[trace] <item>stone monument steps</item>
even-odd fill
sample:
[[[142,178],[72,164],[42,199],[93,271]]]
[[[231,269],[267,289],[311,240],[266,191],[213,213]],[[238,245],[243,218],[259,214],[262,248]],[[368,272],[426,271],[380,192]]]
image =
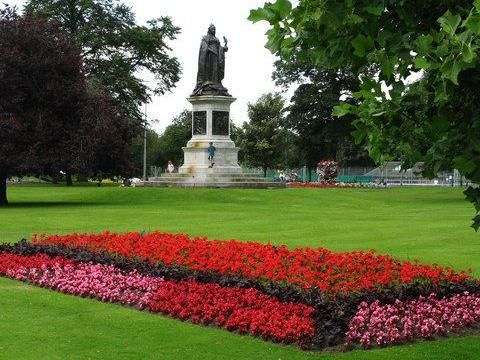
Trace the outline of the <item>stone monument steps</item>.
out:
[[[165,174],[159,177],[150,177],[149,180],[152,181],[158,181],[169,180],[167,181],[176,180],[181,180],[193,178],[223,179],[232,178],[249,180],[252,179],[256,180],[263,179],[267,181],[271,180],[263,177],[259,175],[250,174],[234,173],[206,173],[204,174],[193,174],[195,175],[189,174]]]
[[[270,180],[265,178],[257,177],[244,177],[238,176],[240,177],[230,175],[230,176],[219,177],[217,176],[197,177],[193,176],[187,177],[180,177],[158,178],[151,178],[147,181],[152,182],[199,182],[203,181],[203,182],[207,180],[213,182],[246,182],[250,181],[257,182],[273,182]]]
[[[285,188],[285,184],[280,182],[258,181],[259,182],[251,181],[246,182],[244,181],[221,181],[215,182],[211,181],[207,182],[199,182],[177,181],[148,181],[143,183],[145,187],[169,187],[192,188],[257,188],[261,189],[272,188]]]

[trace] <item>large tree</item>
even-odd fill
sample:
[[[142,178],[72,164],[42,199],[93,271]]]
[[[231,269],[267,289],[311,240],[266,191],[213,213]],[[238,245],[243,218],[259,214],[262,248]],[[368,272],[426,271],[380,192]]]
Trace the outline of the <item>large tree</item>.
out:
[[[341,162],[357,163],[365,161],[365,151],[354,143],[351,133],[353,131],[352,116],[346,116],[340,119],[332,116],[333,107],[342,99],[353,103],[352,94],[359,89],[359,78],[350,72],[343,72],[317,69],[311,64],[300,64],[293,59],[277,60],[275,66],[274,78],[277,84],[287,88],[293,84],[299,84],[291,99],[291,104],[287,107],[288,114],[285,120],[286,127],[299,135],[298,147],[303,159],[303,163],[310,169],[316,166],[320,159],[331,159]]]
[[[75,42],[50,22],[30,17],[23,18],[18,15],[9,7],[0,10],[0,85],[0,150],[0,204],[7,204],[6,191],[6,177],[16,174],[21,175],[28,173],[54,173],[66,168],[70,165],[76,149],[72,136],[80,125],[79,102],[84,92],[84,76],[81,70],[81,57]]]
[[[24,13],[45,17],[56,21],[62,29],[73,36],[82,50],[81,54],[87,74],[93,83],[102,88],[114,99],[116,105],[123,115],[142,122],[141,104],[150,100],[150,89],[155,94],[162,94],[171,89],[179,79],[180,67],[178,60],[172,56],[168,42],[175,39],[180,29],[174,25],[169,17],[162,17],[150,20],[144,25],[138,25],[135,20],[135,16],[130,7],[117,0],[28,0]],[[151,89],[139,76],[140,72],[154,74],[155,84]]]
[[[337,70],[348,69],[362,76],[361,89],[354,94],[357,102],[353,104],[345,103],[334,110],[336,116],[351,114],[355,117],[355,139],[366,146],[373,160],[381,162],[391,159],[402,159],[406,168],[423,161],[424,176],[432,177],[442,170],[458,169],[460,173],[476,183],[480,183],[480,104],[478,93],[480,86],[480,0],[464,0],[388,1],[382,0],[334,1],[300,0],[294,8],[289,0],[277,0],[251,12],[251,21],[265,20],[270,23],[267,47],[283,58],[295,57],[301,61],[307,59],[319,67]],[[480,211],[480,189],[470,187],[465,193]],[[411,85],[412,75],[421,78],[422,85]],[[480,227],[480,215],[476,215],[473,226],[476,230]]]
[[[21,176],[29,174],[57,176],[61,170],[68,174],[80,173],[96,177],[127,174],[131,171],[130,155],[128,151],[128,143],[136,131],[134,123],[116,110],[109,96],[88,86],[83,70],[80,50],[70,35],[60,30],[54,22],[39,18],[18,16],[12,9],[8,7],[0,11],[0,49],[0,119],[0,204],[6,204],[6,178],[14,175]]]
[[[288,145],[292,143],[288,137],[290,135],[283,127],[285,108],[284,101],[280,93],[268,93],[263,95],[254,103],[248,103],[248,114],[250,121],[243,124],[242,128],[243,132],[239,134],[240,138],[238,144],[242,151],[244,162],[250,166],[263,168],[264,176],[266,176],[267,169],[277,168],[285,165],[284,161],[286,152]]]

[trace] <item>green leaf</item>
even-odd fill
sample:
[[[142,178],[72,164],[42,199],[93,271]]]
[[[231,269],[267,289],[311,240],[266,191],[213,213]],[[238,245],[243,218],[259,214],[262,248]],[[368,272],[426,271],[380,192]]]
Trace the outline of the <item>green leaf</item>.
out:
[[[379,16],[383,13],[385,9],[383,4],[376,6],[369,6],[364,9],[369,13],[374,15]]]
[[[438,19],[439,24],[442,26],[444,32],[445,32],[450,35],[454,35],[457,29],[461,22],[461,16],[452,14],[448,9],[447,11],[442,17]]]
[[[465,195],[467,200],[472,203],[480,203],[480,188],[477,187],[475,188],[471,186],[470,186],[464,191],[464,195]]]
[[[292,5],[289,0],[278,0],[273,4],[268,7],[282,18],[282,19],[288,16],[292,8]]]
[[[430,53],[432,48],[433,37],[429,34],[430,35],[423,35],[417,38],[415,42],[415,48],[418,53],[424,55],[426,55]]]
[[[465,27],[472,32],[477,35],[480,35],[480,14],[472,14],[466,19],[465,23]]]
[[[369,50],[373,48],[374,44],[372,39],[371,37],[367,37],[361,34],[360,34],[352,40],[351,43],[355,50],[353,54],[359,57],[364,57]]]
[[[384,76],[388,79],[390,79],[393,73],[394,69],[394,64],[388,56],[384,54],[383,53],[380,57],[380,60],[381,70]]]
[[[467,157],[459,155],[460,156],[456,156],[453,160],[453,163],[456,169],[457,169],[463,174],[471,174],[476,168],[475,162],[471,159]]]
[[[438,104],[441,104],[449,100],[449,92],[447,88],[447,83],[448,82],[444,81],[438,86],[436,86],[435,91],[435,95],[434,102]]]
[[[250,16],[249,14],[248,20],[253,21],[251,22],[255,23],[259,21],[266,21],[271,22],[276,19],[275,18],[275,13],[270,10],[271,9],[265,8],[257,8],[259,9],[254,9],[250,11]]]
[[[473,220],[473,222],[471,226],[477,233],[480,227],[480,215],[476,215],[472,220]]]
[[[431,67],[431,63],[427,61],[424,57],[416,57],[414,60],[415,67],[418,69],[428,69]]]
[[[350,14],[346,15],[344,20],[344,24],[359,24],[365,21],[364,20],[362,17],[361,17],[355,14]]]
[[[446,59],[443,64],[440,68],[442,78],[450,80],[453,84],[458,85],[458,77],[459,73],[463,70],[463,66],[462,65],[459,61],[455,61],[455,56],[451,55]]]
[[[480,0],[474,0],[473,3],[475,8],[479,13],[480,11]]]
[[[347,103],[343,103],[334,107],[332,112],[332,116],[338,117],[342,117],[350,113],[352,108],[352,105]]]
[[[269,50],[275,51],[279,50],[281,44],[283,39],[283,35],[275,28],[271,29],[267,31],[268,40],[266,46]]]
[[[356,144],[358,145],[362,143],[365,138],[366,134],[364,130],[360,129],[356,129],[350,134],[353,136],[355,143]]]
[[[464,47],[464,51],[462,53],[462,58],[465,63],[471,63],[476,57],[476,55],[471,45],[467,45]]]

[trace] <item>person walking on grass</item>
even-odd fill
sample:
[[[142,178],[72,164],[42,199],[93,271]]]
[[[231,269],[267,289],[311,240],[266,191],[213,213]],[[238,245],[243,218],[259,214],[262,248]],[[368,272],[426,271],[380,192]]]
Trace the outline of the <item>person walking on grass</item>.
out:
[[[210,165],[209,168],[212,168],[215,163],[214,160],[216,149],[216,148],[217,147],[213,146],[213,142],[210,142],[209,145],[208,150],[207,148],[208,154],[208,160],[210,161]]]

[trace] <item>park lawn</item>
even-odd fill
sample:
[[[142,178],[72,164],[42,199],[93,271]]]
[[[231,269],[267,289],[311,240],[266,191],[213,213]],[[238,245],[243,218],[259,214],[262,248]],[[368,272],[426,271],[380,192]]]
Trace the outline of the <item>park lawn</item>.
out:
[[[406,259],[418,258],[423,263],[437,263],[460,269],[473,268],[475,276],[480,277],[480,236],[469,227],[474,210],[464,199],[460,189],[442,188],[239,190],[225,189],[173,189],[96,187],[28,186],[9,186],[10,206],[0,209],[0,241],[13,242],[37,232],[53,233],[117,231],[146,231],[157,230],[223,239],[251,240],[291,246],[325,247],[338,250],[373,249]],[[344,359],[427,358],[432,359],[477,358],[480,351],[480,336],[444,339],[375,350],[330,354],[304,352],[296,348],[278,345],[212,328],[205,328],[162,317],[92,300],[72,297],[5,279],[0,279],[0,358],[71,358],[88,359],[155,358],[176,359],[181,358],[306,359],[325,358]]]

